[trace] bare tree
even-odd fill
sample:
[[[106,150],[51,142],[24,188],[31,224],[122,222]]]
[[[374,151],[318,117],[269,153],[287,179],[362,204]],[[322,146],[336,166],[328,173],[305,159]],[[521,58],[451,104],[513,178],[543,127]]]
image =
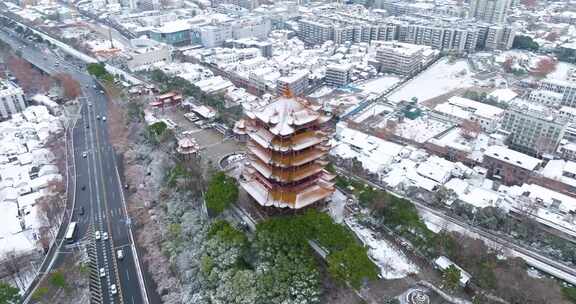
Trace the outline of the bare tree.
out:
[[[547,136],[543,135],[541,135],[535,140],[534,144],[534,148],[538,155],[540,156],[547,153],[551,153],[555,151],[556,145],[555,141],[551,138]]]
[[[513,58],[508,56],[502,64],[503,68],[505,72],[510,73],[512,72],[513,60]]]
[[[557,62],[554,58],[546,57],[539,60],[535,68],[534,68],[529,72],[533,75],[539,77],[544,77],[555,70],[556,68]]]
[[[32,65],[25,60],[21,58],[14,56],[9,56],[6,63],[8,68],[14,75],[18,81],[23,90],[29,93],[41,92],[45,92],[49,88],[51,84],[51,80],[48,76],[43,74],[38,70],[32,67]]]
[[[79,82],[72,78],[72,76],[68,74],[62,73],[55,75],[63,89],[64,96],[69,100],[71,100],[75,99],[80,96],[81,92],[81,87],[79,83]]]
[[[460,134],[464,139],[468,140],[475,139],[481,132],[481,127],[479,123],[471,120],[464,120],[460,125]]]

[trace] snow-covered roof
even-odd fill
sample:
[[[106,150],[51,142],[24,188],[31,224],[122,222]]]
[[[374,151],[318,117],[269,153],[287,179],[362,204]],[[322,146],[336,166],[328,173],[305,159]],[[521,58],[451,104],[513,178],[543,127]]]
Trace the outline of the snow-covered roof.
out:
[[[301,101],[295,98],[281,97],[275,101],[258,109],[253,110],[252,113],[247,113],[253,115],[260,120],[273,126],[270,130],[273,134],[283,136],[291,134],[295,131],[294,127],[304,125],[318,119],[321,115],[317,112],[311,109]]]
[[[464,110],[472,113],[478,116],[489,119],[496,119],[501,116],[504,111],[503,109],[487,104],[479,102],[469,99],[457,96],[449,98],[448,103],[450,104],[459,107]]]
[[[495,146],[489,146],[485,153],[485,156],[489,156],[491,157],[510,164],[531,171],[536,169],[541,162],[541,160],[519,152],[510,149],[503,146]]]
[[[519,95],[515,92],[507,88],[503,88],[505,89],[497,89],[492,92],[488,95],[489,98],[493,98],[498,101],[507,103],[509,102],[518,96]]]
[[[541,186],[536,184],[524,184],[520,186],[514,186],[509,188],[509,194],[515,196],[526,196],[530,198],[534,199],[543,204],[547,207],[551,207],[559,210],[566,213],[571,212],[576,212],[576,198],[572,197]]]

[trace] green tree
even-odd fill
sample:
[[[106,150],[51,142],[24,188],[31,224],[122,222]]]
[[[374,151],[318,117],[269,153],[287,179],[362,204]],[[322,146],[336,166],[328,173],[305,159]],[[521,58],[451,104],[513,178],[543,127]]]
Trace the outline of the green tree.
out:
[[[238,196],[238,187],[234,179],[230,177],[226,176],[224,172],[217,172],[212,178],[208,186],[205,196],[206,205],[208,209],[213,215],[217,215],[221,213],[237,200]]]
[[[366,280],[373,280],[377,278],[378,272],[376,265],[367,257],[367,249],[355,243],[340,251],[333,253],[328,256],[328,268],[331,275],[338,280],[349,282],[351,286],[357,289],[361,287],[362,283]]]
[[[88,65],[87,68],[88,73],[98,78],[103,78],[108,73],[105,68],[105,65],[102,63],[92,63]]]
[[[53,273],[52,273],[49,280],[51,285],[52,285],[55,287],[62,288],[66,288],[67,286],[66,278],[65,278],[64,274],[58,271]]]
[[[513,43],[512,48],[518,49],[522,49],[526,50],[535,51],[539,49],[539,44],[536,42],[530,37],[529,36],[517,35],[514,39]]]
[[[20,300],[19,289],[12,286],[8,284],[1,282],[0,283],[0,303],[3,304],[14,304],[19,303]]]
[[[39,301],[41,300],[48,294],[49,290],[47,287],[40,287],[36,289],[32,295],[32,299],[35,301]]]
[[[394,297],[389,296],[385,296],[382,302],[384,304],[400,304],[400,300]]]
[[[457,288],[459,284],[461,275],[461,271],[456,267],[454,265],[450,265],[448,268],[443,271],[442,279],[443,279],[444,286],[449,290],[453,290]]]
[[[566,299],[573,303],[576,303],[576,287],[563,287],[562,289],[562,293],[565,299]]]

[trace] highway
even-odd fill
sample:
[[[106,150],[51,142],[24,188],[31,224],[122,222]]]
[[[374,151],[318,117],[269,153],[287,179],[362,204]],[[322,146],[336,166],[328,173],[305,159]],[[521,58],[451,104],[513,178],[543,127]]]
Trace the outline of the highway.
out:
[[[68,208],[74,207],[70,220],[78,222],[78,234],[76,244],[66,244],[61,240],[62,234],[57,237],[58,250],[50,251],[47,258],[49,262],[41,269],[40,274],[48,272],[53,268],[66,263],[70,253],[81,244],[87,245],[91,261],[91,303],[139,303],[148,303],[141,268],[133,254],[133,243],[120,178],[118,172],[115,153],[109,141],[107,122],[101,119],[107,115],[107,97],[97,82],[77,66],[70,64],[41,46],[37,48],[30,43],[23,41],[12,32],[2,29],[0,33],[0,38],[22,52],[22,57],[49,74],[68,73],[81,84],[82,92],[80,114],[71,132],[74,146],[75,176],[75,187],[73,202]],[[95,231],[108,232],[109,240],[95,240]],[[118,292],[115,296],[109,288],[115,283]],[[124,256],[121,260],[117,258],[117,250],[122,250]],[[99,268],[104,268],[105,276],[100,278]],[[37,287],[32,285],[31,290]]]

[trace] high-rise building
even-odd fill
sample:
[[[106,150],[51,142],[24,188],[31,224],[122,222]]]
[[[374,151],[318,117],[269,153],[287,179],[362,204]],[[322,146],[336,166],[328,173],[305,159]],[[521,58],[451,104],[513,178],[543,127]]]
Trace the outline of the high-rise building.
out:
[[[510,5],[510,0],[471,0],[470,5],[470,16],[482,21],[493,23],[502,23],[506,20],[508,9]]]
[[[24,94],[21,88],[15,84],[7,80],[0,79],[0,119],[6,119],[10,118],[14,114],[23,111],[26,107],[24,98]]]
[[[328,198],[334,191],[333,175],[323,169],[327,163],[324,159],[329,151],[329,137],[322,127],[330,118],[318,112],[319,106],[313,106],[305,101],[287,96],[282,96],[275,101],[265,106],[247,112],[247,118],[237,123],[234,129],[236,133],[248,137],[247,146],[249,153],[249,160],[242,173],[240,180],[240,185],[259,205],[298,209],[305,207]]]

